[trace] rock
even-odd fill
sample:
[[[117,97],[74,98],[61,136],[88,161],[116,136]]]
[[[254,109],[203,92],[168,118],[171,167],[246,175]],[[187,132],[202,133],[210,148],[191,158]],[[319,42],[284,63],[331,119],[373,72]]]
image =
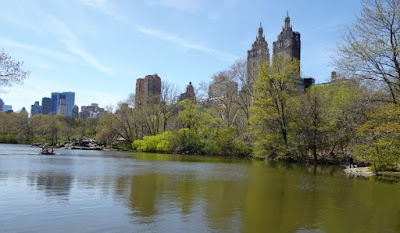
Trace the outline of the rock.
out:
[[[368,177],[373,176],[376,174],[372,172],[371,172],[369,168],[370,167],[357,167],[355,168],[348,168],[344,169],[344,173],[345,171],[346,175],[353,176],[359,176]]]
[[[90,138],[84,136],[78,140],[73,140],[69,142],[66,143],[64,148],[69,149],[73,149],[90,150],[102,150],[103,148],[103,146],[96,143],[96,141]]]

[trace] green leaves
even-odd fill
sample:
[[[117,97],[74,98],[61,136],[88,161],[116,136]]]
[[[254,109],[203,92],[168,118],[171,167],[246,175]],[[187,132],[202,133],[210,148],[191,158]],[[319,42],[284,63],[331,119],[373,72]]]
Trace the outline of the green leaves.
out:
[[[397,170],[400,160],[400,106],[394,104],[384,105],[384,106],[369,115],[369,119],[367,122],[358,128],[358,132],[363,141],[358,146],[356,151],[358,155],[362,157],[369,162],[375,164],[374,170],[376,166],[377,171],[386,170]]]

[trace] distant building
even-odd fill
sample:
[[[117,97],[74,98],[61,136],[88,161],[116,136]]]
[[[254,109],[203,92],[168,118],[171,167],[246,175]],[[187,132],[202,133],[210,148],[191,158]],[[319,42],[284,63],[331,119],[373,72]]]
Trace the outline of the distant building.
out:
[[[277,41],[273,42],[273,54],[276,55],[276,54],[283,53],[300,61],[301,44],[300,37],[300,33],[298,32],[294,32],[290,23],[290,18],[287,13],[287,17],[285,18],[284,27],[283,26],[282,31],[279,35],[278,34]]]
[[[86,119],[90,117],[99,117],[105,114],[106,110],[105,112],[104,108],[100,108],[98,104],[97,103],[93,103],[89,106],[81,106],[81,111],[79,115],[80,118],[85,119]]]
[[[20,111],[19,113],[26,113],[27,115],[27,112],[24,106]]]
[[[72,116],[72,109],[75,104],[75,93],[73,92],[63,92],[62,95],[66,97],[65,98],[67,109],[67,114],[65,115],[69,116]]]
[[[12,106],[10,105],[3,105],[2,111],[5,112],[13,112]]]
[[[263,34],[263,29],[261,24],[260,22],[260,26],[258,30],[258,34],[255,41],[252,45],[251,49],[247,51],[247,84],[251,86],[253,85],[258,75],[260,65],[264,63],[269,63],[270,61],[270,57],[267,40],[266,42],[265,37]]]
[[[52,100],[50,98],[46,97],[45,97],[43,98],[42,99],[42,114],[47,115],[51,114],[52,110]]]
[[[3,111],[4,102],[0,97],[0,111]]]
[[[155,104],[160,102],[161,94],[161,78],[156,74],[152,75],[148,75],[144,78],[141,78],[137,79],[136,85],[135,100],[135,106],[137,106],[149,104]]]
[[[238,94],[238,85],[235,81],[230,80],[224,76],[217,76],[210,85],[209,88],[209,97],[210,99],[219,98],[230,96],[232,96]]]
[[[65,98],[61,97],[60,102],[58,106],[58,114],[65,115],[63,116],[68,116],[68,109],[67,102]]]
[[[189,82],[189,84],[186,88],[186,92],[182,93],[179,97],[179,101],[186,100],[184,99],[189,99],[193,101],[194,102],[196,102],[196,98],[194,90],[194,88],[191,82]]]
[[[39,101],[35,101],[34,105],[31,105],[31,113],[32,117],[33,115],[42,114],[42,107],[39,105]]]
[[[72,109],[72,117],[75,118],[79,118],[79,107],[76,105],[74,105]]]
[[[57,115],[58,113],[59,106],[61,95],[62,94],[58,92],[55,92],[51,93],[51,111],[52,115]]]
[[[68,116],[72,116],[72,108],[75,104],[75,93],[73,92],[65,92],[61,93],[57,92],[53,92],[51,95],[51,111],[53,115],[61,114],[64,115]]]
[[[315,84],[315,79],[313,78],[303,78],[304,89],[305,88],[307,88]]]

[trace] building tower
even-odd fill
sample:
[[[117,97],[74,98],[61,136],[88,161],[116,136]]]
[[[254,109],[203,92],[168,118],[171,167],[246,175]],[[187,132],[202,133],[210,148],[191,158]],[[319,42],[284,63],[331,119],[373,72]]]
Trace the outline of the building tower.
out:
[[[32,115],[42,114],[42,108],[39,104],[39,101],[34,101],[36,102],[32,105],[31,106],[31,115],[34,116]]]
[[[42,98],[42,113],[43,115],[47,115],[51,114],[52,110],[51,111],[52,107],[52,100],[50,98],[46,97]]]
[[[141,78],[137,79],[136,85],[135,100],[135,105],[136,107],[142,105],[151,104],[155,104],[160,102],[161,94],[161,78],[156,74],[152,75],[148,75],[144,78]]]
[[[61,93],[57,92],[53,92],[52,94],[51,92],[51,115],[57,115],[59,112],[58,113],[60,100],[61,96]]]
[[[260,65],[266,62],[270,62],[270,56],[268,47],[268,43],[266,42],[265,37],[263,34],[263,29],[261,24],[260,22],[260,26],[258,30],[258,34],[255,41],[252,45],[251,49],[247,51],[247,80],[248,84],[252,86],[254,83],[256,78],[257,78]]]
[[[284,53],[289,56],[295,58],[300,61],[300,55],[301,47],[300,34],[299,32],[295,32],[292,30],[292,26],[290,24],[290,18],[288,14],[288,12],[282,30],[282,32],[277,36],[277,41],[273,42],[273,54],[275,55],[280,53]]]
[[[72,109],[75,104],[75,93],[73,92],[63,92],[61,93],[57,92],[53,92],[51,95],[51,109],[52,115],[62,114],[63,115],[68,116],[72,116]],[[62,112],[59,111],[62,110]]]
[[[179,97],[179,101],[182,101],[186,99],[190,99],[191,101],[195,103],[196,102],[196,98],[194,88],[191,82],[190,81],[188,86],[187,84],[186,91],[187,92],[182,93]]]
[[[3,111],[4,102],[0,97],[0,111]]]
[[[67,108],[66,114],[62,114],[68,116],[72,116],[72,111],[73,107],[75,104],[75,93],[73,92],[63,92],[62,95],[64,97]]]
[[[79,118],[79,107],[76,105],[74,105],[72,109],[72,117],[75,118]]]

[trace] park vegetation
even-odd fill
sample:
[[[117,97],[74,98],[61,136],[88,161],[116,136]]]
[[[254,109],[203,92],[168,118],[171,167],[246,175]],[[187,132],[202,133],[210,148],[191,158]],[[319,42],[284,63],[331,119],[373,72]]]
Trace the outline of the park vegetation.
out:
[[[92,137],[103,143],[121,149],[149,152],[241,156],[251,156],[264,159],[292,161],[308,161],[334,163],[345,162],[350,155],[356,157],[357,161],[371,165],[375,171],[399,170],[400,154],[400,55],[400,0],[362,0],[362,11],[356,23],[346,31],[344,39],[338,46],[338,54],[335,61],[338,71],[325,84],[315,84],[308,88],[302,86],[300,71],[300,61],[281,54],[273,56],[271,64],[266,63],[261,66],[254,84],[247,82],[245,61],[237,61],[229,68],[214,75],[210,84],[202,83],[196,94],[198,99],[177,100],[176,89],[172,84],[163,83],[161,94],[154,102],[135,107],[135,96],[131,95],[128,99],[118,104],[116,109],[99,118],[76,119],[58,115],[54,116],[35,115],[30,117],[24,111],[8,114],[0,113],[0,142],[13,143],[22,143],[45,142],[55,145],[83,136]],[[199,102],[200,96],[211,97]]]

